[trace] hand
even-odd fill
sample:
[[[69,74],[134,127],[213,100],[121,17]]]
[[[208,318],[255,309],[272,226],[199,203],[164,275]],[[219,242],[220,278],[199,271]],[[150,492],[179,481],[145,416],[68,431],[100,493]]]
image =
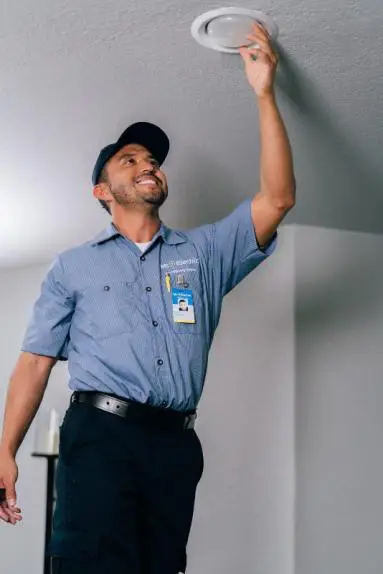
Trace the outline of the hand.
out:
[[[271,44],[271,39],[269,34],[265,28],[259,23],[255,23],[253,27],[253,33],[247,37],[252,43],[257,45],[257,47],[240,47],[240,53],[245,64],[245,69],[248,81],[258,97],[259,98],[274,94],[274,80],[278,61],[278,57]]]
[[[14,525],[22,519],[20,512],[20,508],[16,507],[16,496],[15,485],[18,475],[18,470],[16,462],[12,455],[0,450],[0,519],[6,522]]]

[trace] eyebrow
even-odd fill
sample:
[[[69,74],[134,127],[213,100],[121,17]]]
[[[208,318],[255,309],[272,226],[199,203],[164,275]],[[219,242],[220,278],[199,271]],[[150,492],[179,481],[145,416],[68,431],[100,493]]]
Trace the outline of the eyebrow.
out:
[[[141,152],[126,152],[119,156],[119,160],[126,158],[130,158],[134,157],[140,153]],[[152,154],[148,154],[148,158],[156,160]]]

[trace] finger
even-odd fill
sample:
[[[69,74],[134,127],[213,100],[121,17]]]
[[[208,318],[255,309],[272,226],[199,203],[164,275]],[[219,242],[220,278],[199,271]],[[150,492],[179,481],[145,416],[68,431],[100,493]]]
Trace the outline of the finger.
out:
[[[12,517],[10,519],[10,523],[13,525],[15,525],[22,520],[22,517],[18,515],[12,515]]]
[[[14,525],[18,524],[17,523],[17,520],[16,522],[15,518],[11,517],[9,521],[9,524]]]
[[[272,40],[271,36],[261,29],[254,29],[246,36],[261,40],[270,44],[272,44]]]
[[[14,523],[21,520],[22,518],[21,513],[21,509],[15,506],[12,510],[8,508],[7,502],[3,502],[5,503],[0,504],[0,519],[4,520],[5,522],[9,522]]]
[[[4,508],[4,503],[0,504],[0,519],[4,521],[5,522],[9,522],[9,517],[7,513]]]
[[[270,41],[266,38],[260,35],[256,34],[251,34],[246,37],[252,42],[263,46],[268,47],[272,50],[272,46]]]
[[[9,516],[14,518],[20,516],[21,514],[21,509],[18,507],[14,505],[15,506],[9,506],[6,502],[5,505],[5,509],[8,513]]]
[[[8,522],[9,522],[14,525],[15,524],[20,520],[21,512],[20,510],[13,506],[10,506],[6,503],[4,508],[3,508],[8,518]]]
[[[271,36],[267,28],[260,22],[256,22],[252,27],[252,34],[256,35],[260,35],[263,38],[270,41],[271,37]]]
[[[262,57],[266,62],[266,60],[273,63],[273,65],[276,65],[278,61],[277,55],[272,51],[267,51],[261,47],[255,47],[253,48],[249,48],[250,53],[251,52],[255,51],[254,50],[258,52],[258,57]]]
[[[258,46],[262,48],[263,51],[267,53],[272,60],[276,59],[276,54],[271,45],[268,41],[256,36],[248,36],[248,39]]]
[[[252,64],[256,60],[262,59],[262,57],[264,57],[261,50],[256,48],[251,48],[253,49],[249,49],[249,51],[251,62]]]
[[[7,513],[9,517],[16,517],[21,515],[21,509],[16,507],[12,509],[11,509],[6,506],[5,505],[4,509],[6,513]]]
[[[251,64],[253,60],[248,48],[246,47],[241,47],[239,50],[239,52],[245,64],[246,65]]]
[[[249,51],[252,55],[256,55],[257,59],[261,60],[266,63],[270,63],[271,62],[274,66],[275,60],[271,58],[269,54],[266,54],[266,52],[260,48],[253,48],[249,49]]]
[[[4,480],[4,484],[6,491],[6,501],[9,508],[12,509],[16,506],[16,499],[17,499],[15,487],[15,481],[13,480]]]
[[[251,43],[261,45],[265,47],[270,47],[268,48],[272,49],[271,43],[266,39],[263,36],[251,34],[247,36],[247,38]]]
[[[6,521],[11,522],[12,522],[13,518],[13,514],[7,506],[6,503],[3,507],[3,511],[4,511],[6,515],[8,520]]]
[[[13,507],[9,507],[7,503],[8,502],[6,502],[1,505],[2,507],[2,511],[6,514],[8,518],[8,522],[10,522],[14,524],[20,520],[21,514],[21,509],[15,506]]]

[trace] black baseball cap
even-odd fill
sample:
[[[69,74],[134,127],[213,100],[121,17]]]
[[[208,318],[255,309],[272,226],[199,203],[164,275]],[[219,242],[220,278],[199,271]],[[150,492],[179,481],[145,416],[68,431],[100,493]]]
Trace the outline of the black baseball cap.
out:
[[[108,145],[101,150],[94,167],[92,177],[92,184],[97,185],[100,176],[103,168],[108,161],[121,149],[125,146],[133,143],[141,145],[148,149],[161,166],[164,161],[169,151],[170,143],[168,137],[162,129],[152,123],[146,122],[138,122],[129,126],[121,135],[116,142]]]

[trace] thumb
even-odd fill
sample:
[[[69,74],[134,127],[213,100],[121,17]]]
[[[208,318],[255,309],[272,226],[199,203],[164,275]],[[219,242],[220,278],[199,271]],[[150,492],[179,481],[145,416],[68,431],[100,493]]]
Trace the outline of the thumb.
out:
[[[246,65],[251,64],[253,60],[251,55],[246,47],[241,47],[239,50],[239,52],[245,64]]]
[[[8,506],[11,508],[15,507],[16,505],[17,498],[15,486],[15,480],[9,479],[3,479],[4,485],[6,492],[6,498]]]

